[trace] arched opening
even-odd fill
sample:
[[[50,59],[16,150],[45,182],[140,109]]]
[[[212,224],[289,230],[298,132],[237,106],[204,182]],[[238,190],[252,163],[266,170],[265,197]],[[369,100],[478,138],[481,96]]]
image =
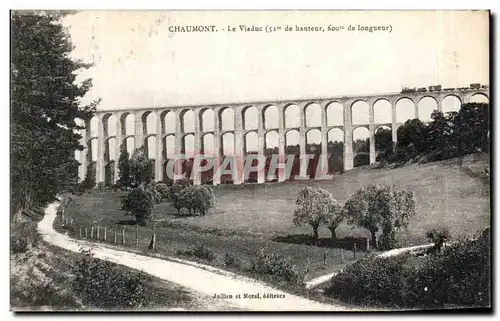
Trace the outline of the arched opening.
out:
[[[130,136],[125,139],[125,142],[129,156],[130,157],[134,151],[135,147],[135,143],[134,138],[133,136]]]
[[[438,104],[435,98],[431,97],[424,97],[419,101],[418,106],[418,114],[419,118],[422,122],[426,122],[431,121],[431,115],[434,110],[438,110]]]
[[[90,121],[90,137],[98,137],[98,133],[99,119],[97,116],[93,116]]]
[[[191,133],[195,132],[195,115],[193,111],[189,109],[186,109],[181,111],[180,115],[181,127],[181,132],[184,133]]]
[[[114,184],[115,180],[114,161],[106,163],[104,170],[105,171],[104,178],[104,182],[106,186],[111,186]]]
[[[460,110],[461,106],[461,101],[458,97],[453,95],[449,95],[444,98],[442,103],[442,107],[443,113],[452,112],[457,112]]]
[[[208,108],[201,111],[200,112],[200,130],[203,132],[211,132],[215,131],[214,120],[215,122],[215,115],[213,110]]]
[[[296,175],[297,177],[300,172],[300,132],[297,130],[288,130],[285,135],[285,153],[288,158],[288,155],[294,155],[294,158],[290,175],[290,180],[294,180]]]
[[[373,107],[374,117],[374,123],[377,124],[387,124],[392,123],[392,105],[389,101],[384,99],[381,99],[376,101]]]
[[[221,138],[222,150],[222,159],[221,163],[227,157],[233,157],[235,156],[234,149],[234,140],[235,138],[233,133],[232,132],[228,132],[224,134],[223,134]],[[232,184],[233,182],[233,178],[231,174],[223,174],[220,179],[220,183],[223,184]],[[230,170],[228,169],[234,170],[231,166],[235,162],[229,162],[226,168],[222,169],[225,170]]]
[[[265,135],[265,149],[264,151],[265,155],[279,154],[279,135],[277,131],[271,130],[273,131],[268,131]]]
[[[109,162],[112,161],[117,160],[116,149],[116,139],[113,137],[110,138],[105,140],[105,151],[104,158],[105,162]]]
[[[106,114],[103,118],[104,137],[107,137],[116,136],[116,132],[117,118],[115,115],[111,114]]]
[[[164,150],[163,155],[164,153],[164,159],[167,160],[174,158],[175,154],[175,135],[169,135],[164,138]]]
[[[319,104],[315,103],[311,103],[305,107],[305,123],[306,127],[321,127],[322,118],[321,111],[321,107]]]
[[[264,128],[266,129],[270,129],[279,128],[279,112],[277,107],[273,105],[269,105],[265,107],[264,106],[263,112]]]
[[[211,132],[207,134],[203,135],[201,145],[202,143],[201,149],[201,153],[205,155],[214,156],[215,156],[215,141],[214,136]]]
[[[183,136],[182,141],[181,150],[181,154],[182,154],[189,158],[195,155],[195,138],[194,134],[188,134]]]
[[[392,131],[391,127],[385,126],[379,126],[375,131],[374,137],[375,141],[376,162],[382,159],[386,159],[391,154],[393,150]]]
[[[154,136],[149,136],[145,139],[145,143],[144,150],[148,159],[156,159],[156,137]]]
[[[327,126],[332,126],[343,125],[344,123],[344,114],[343,105],[337,102],[333,102],[329,104],[328,104],[326,108]]]
[[[161,116],[162,128],[162,132],[165,134],[171,133],[175,133],[176,129],[176,117],[174,112],[169,110],[168,111],[164,111]]]
[[[352,124],[354,125],[365,124],[369,124],[369,105],[364,101],[357,101],[352,104],[351,109],[351,116]]]
[[[256,107],[252,106],[246,106],[242,111],[243,129],[248,130],[254,130],[258,128],[258,111]]]
[[[318,129],[312,129],[307,131],[306,136],[306,153],[314,156],[309,162],[307,172],[310,178],[314,178],[316,171],[317,167],[319,164],[320,156],[322,152],[321,145],[321,131]]]
[[[234,113],[233,109],[226,107],[219,110],[219,124],[220,128],[218,128],[222,131],[227,131],[234,130],[235,126],[234,121]]]
[[[142,114],[143,132],[146,135],[151,134],[155,134],[157,133],[156,124],[156,115],[152,112],[146,112]]]
[[[297,105],[291,104],[286,107],[284,111],[284,115],[285,125],[286,128],[298,128],[300,127],[300,123],[301,113],[300,109]]]
[[[328,139],[327,149],[328,157],[328,163],[329,173],[333,174],[334,173],[342,173],[344,170],[343,160],[344,152],[344,131],[338,128],[334,128],[329,130],[327,139]]]
[[[233,133],[232,132],[228,132],[221,136],[222,155],[225,156],[234,156],[234,140],[235,138]]]
[[[479,93],[480,94],[475,94],[471,96],[470,101],[472,103],[489,103],[489,99],[486,95]]]
[[[215,157],[215,139],[213,133],[209,133],[202,136],[201,148],[201,152],[202,154],[207,156],[208,157]],[[213,182],[214,167],[213,169],[213,167],[208,170],[202,172],[201,175],[201,180],[202,184],[209,184]],[[205,166],[207,161],[204,159],[200,166]]]
[[[355,168],[356,167],[370,164],[369,153],[369,141],[370,133],[368,129],[364,127],[357,127],[353,132],[353,152],[355,156],[353,164]]]
[[[402,98],[397,101],[395,107],[396,111],[396,123],[404,123],[408,120],[414,119],[415,117],[415,107],[414,103],[411,99],[407,98]]]
[[[135,116],[132,114],[128,113],[124,113],[121,117],[122,131],[122,136],[124,136],[133,135],[135,130]]]
[[[258,152],[258,136],[256,132],[249,132],[245,134],[244,145],[244,150],[246,154],[257,154]]]

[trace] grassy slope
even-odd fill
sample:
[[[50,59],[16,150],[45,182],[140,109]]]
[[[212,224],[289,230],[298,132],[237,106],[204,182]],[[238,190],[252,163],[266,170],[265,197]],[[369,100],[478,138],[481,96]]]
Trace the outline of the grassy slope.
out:
[[[224,266],[224,255],[229,252],[240,260],[240,271],[248,268],[260,249],[266,249],[289,258],[303,270],[309,262],[309,272],[307,279],[339,269],[354,258],[352,252],[344,250],[345,261],[341,262],[339,249],[272,241],[278,235],[310,233],[308,227],[293,227],[292,218],[295,198],[300,188],[308,184],[321,186],[331,191],[341,203],[358,188],[368,183],[390,183],[405,186],[415,191],[418,202],[418,215],[410,222],[409,231],[399,235],[403,245],[407,240],[414,244],[426,242],[424,235],[426,229],[438,225],[445,225],[449,227],[453,236],[473,234],[489,225],[489,187],[471,174],[479,171],[490,162],[486,155],[465,158],[461,166],[457,160],[452,160],[422,165],[411,165],[403,168],[378,170],[363,168],[353,170],[330,181],[256,185],[222,186],[216,188],[217,202],[215,213],[202,217],[179,217],[169,204],[162,204],[155,209],[165,214],[168,220],[158,231],[158,249],[162,254],[175,255],[179,251],[192,250],[196,244],[203,244],[216,253],[217,257],[213,265]],[[120,192],[93,193],[74,198],[68,212],[75,222],[75,234],[78,238],[79,228],[87,228],[90,237],[90,225],[108,226],[108,242],[112,242],[116,230],[118,242],[121,243],[121,230],[125,226],[127,233],[126,245],[135,247],[136,237],[135,227],[127,225],[120,225],[120,221],[130,220],[120,208],[120,197],[125,194]],[[147,249],[151,235],[151,228],[141,227],[139,231],[139,249]],[[337,231],[339,237],[367,235],[365,231],[353,229],[343,224]],[[322,237],[329,237],[328,231],[321,230]],[[327,260],[326,268],[323,263],[325,253]],[[365,252],[358,252],[358,259]],[[100,240],[104,233],[101,228]]]

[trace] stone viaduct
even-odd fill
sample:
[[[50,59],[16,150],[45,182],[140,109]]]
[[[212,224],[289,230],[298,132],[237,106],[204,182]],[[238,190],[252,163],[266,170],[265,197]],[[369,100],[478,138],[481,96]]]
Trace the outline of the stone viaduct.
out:
[[[148,155],[155,160],[155,181],[162,180],[164,175],[165,153],[165,140],[169,135],[175,138],[175,155],[183,154],[184,136],[194,135],[194,150],[203,153],[203,135],[212,134],[214,138],[214,156],[215,164],[220,163],[222,136],[230,131],[234,136],[234,156],[244,157],[245,135],[253,131],[258,136],[258,155],[264,155],[266,133],[273,131],[277,132],[280,158],[285,154],[286,138],[287,132],[294,130],[300,134],[300,155],[306,154],[306,136],[308,131],[315,129],[321,131],[321,163],[326,164],[327,154],[328,132],[334,128],[342,129],[344,136],[344,146],[343,161],[345,170],[352,169],[354,156],[353,147],[353,132],[357,127],[366,128],[369,132],[370,142],[369,161],[374,164],[376,156],[374,135],[378,128],[385,126],[391,129],[393,142],[397,142],[397,128],[403,124],[396,121],[396,105],[400,99],[409,99],[413,105],[415,118],[419,118],[418,104],[424,97],[431,97],[436,101],[438,110],[442,111],[444,99],[449,96],[457,97],[461,103],[468,103],[472,96],[479,94],[489,99],[489,89],[457,89],[436,91],[347,96],[328,98],[270,101],[192,106],[158,107],[118,110],[99,110],[94,114],[97,119],[97,135],[91,135],[89,120],[85,121],[86,129],[82,134],[82,144],[86,146],[79,160],[82,164],[84,178],[89,164],[93,162],[89,152],[92,140],[97,140],[96,171],[96,182],[105,181],[105,167],[114,163],[114,182],[118,178],[118,162],[105,159],[106,144],[110,138],[115,138],[115,159],[119,158],[120,146],[128,137],[133,137],[135,148],[146,145],[149,137],[155,137],[156,155]],[[374,105],[381,100],[387,100],[391,106],[391,122],[376,123],[374,119]],[[369,122],[360,124],[353,124],[352,106],[359,101],[367,102],[369,113]],[[327,116],[327,107],[333,103],[339,103],[343,108],[343,119],[339,125],[328,125]],[[321,107],[321,125],[311,127],[306,124],[306,109],[314,103]],[[292,105],[298,106],[300,113],[300,126],[288,127],[285,123],[285,111]],[[265,110],[271,106],[277,106],[278,127],[270,128],[265,127]],[[245,128],[245,110],[254,106],[258,112],[256,128],[249,129]],[[223,129],[221,114],[225,109],[232,109],[234,116],[234,129]],[[194,130],[184,130],[183,117],[188,110],[194,112]],[[213,128],[203,129],[202,114],[207,110],[213,110]],[[155,134],[150,134],[146,129],[146,117],[152,113],[156,115]],[[134,133],[127,135],[125,129],[125,118],[130,114],[134,115]],[[108,119],[114,114],[116,121],[116,135],[108,135]],[[171,113],[175,119],[175,128],[166,128],[165,116]],[[259,174],[258,183],[265,182],[264,176]],[[200,184],[200,177],[194,177],[194,184]],[[234,184],[242,184],[242,178],[234,180]],[[278,180],[283,181],[283,177],[280,173]],[[220,183],[214,180],[214,185]]]

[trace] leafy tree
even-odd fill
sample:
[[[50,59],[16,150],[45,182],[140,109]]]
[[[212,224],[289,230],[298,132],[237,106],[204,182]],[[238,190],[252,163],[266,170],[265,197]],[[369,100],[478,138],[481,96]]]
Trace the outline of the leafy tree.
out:
[[[409,220],[415,213],[415,197],[412,191],[400,189],[394,186],[371,184],[357,190],[344,205],[344,214],[350,224],[357,225],[366,229],[371,233],[371,241],[374,246],[386,249],[392,248],[395,244],[395,231],[407,227]],[[381,244],[378,244],[376,234],[382,229]]]
[[[147,157],[143,146],[134,151],[130,159],[130,165],[131,186],[133,187],[138,186],[142,184],[151,182],[154,174],[153,169],[153,165],[151,161]]]
[[[43,205],[54,199],[56,194],[65,187],[77,181],[79,164],[74,157],[75,150],[83,150],[79,142],[81,136],[74,130],[83,129],[75,123],[75,118],[90,119],[98,100],[87,106],[80,105],[80,100],[92,86],[90,78],[79,84],[75,81],[79,70],[90,66],[81,62],[72,60],[69,55],[73,48],[68,35],[61,23],[61,13],[42,14],[34,12],[30,14],[14,12],[11,15],[11,59],[10,63],[11,75],[11,178],[11,217],[18,217],[23,209],[28,209],[35,205]]]
[[[170,189],[168,185],[164,183],[156,183],[155,186],[157,192],[160,196],[160,202],[163,202],[169,199],[170,195]]]
[[[136,217],[136,220],[139,225],[146,225],[147,221],[150,219],[155,205],[159,202],[161,198],[153,184],[141,184],[139,187],[134,189],[127,194],[122,200],[122,209]]]
[[[398,128],[397,133],[398,138],[396,146],[396,157],[398,161],[407,161],[419,155],[427,152],[428,150],[427,141],[428,143],[428,130],[426,126],[423,122],[418,119],[413,119],[411,120],[407,120],[403,125]]]
[[[193,195],[194,199],[194,210],[198,209],[201,215],[205,215],[207,211],[215,205],[215,195],[213,190],[210,186],[204,185],[199,186],[195,186],[190,188],[194,189]]]
[[[130,167],[129,154],[127,150],[126,143],[122,143],[120,147],[120,155],[118,161],[119,177],[118,182],[117,182],[120,187],[125,189],[132,186],[131,185],[132,180],[131,178]]]
[[[342,206],[335,200],[333,200],[333,201],[330,205],[330,206],[327,217],[326,216],[325,222],[327,227],[330,231],[332,236],[332,240],[335,241],[337,239],[336,234],[336,229],[344,219]]]
[[[385,128],[381,128],[376,131],[376,132],[374,136],[375,142],[375,149],[380,152],[379,153],[378,158],[388,160],[392,155],[393,151],[392,130],[390,129]]]
[[[326,222],[333,205],[336,203],[330,192],[318,187],[311,187],[307,186],[301,190],[297,199],[296,202],[297,207],[294,212],[293,221],[296,226],[298,226],[306,224],[312,227],[314,235],[314,243],[317,244],[318,240],[318,229],[320,225]]]
[[[434,251],[436,252],[440,252],[444,244],[450,237],[451,236],[448,228],[440,227],[436,228],[434,228],[426,232],[426,237],[434,243]]]
[[[489,152],[489,104],[483,103],[468,103],[463,105],[453,120],[454,135],[456,148],[461,155],[469,153],[474,153],[479,150]]]

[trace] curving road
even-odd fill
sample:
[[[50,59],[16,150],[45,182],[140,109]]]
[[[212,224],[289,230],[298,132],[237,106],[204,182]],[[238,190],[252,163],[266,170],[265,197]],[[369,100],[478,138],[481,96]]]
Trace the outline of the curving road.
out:
[[[219,302],[215,308],[220,309],[223,305],[229,310],[233,307],[239,309],[255,311],[346,311],[354,309],[339,305],[331,305],[309,300],[271,287],[261,282],[226,271],[196,263],[172,258],[163,259],[141,255],[98,244],[91,243],[86,241],[73,239],[54,230],[53,223],[55,219],[58,202],[50,204],[46,209],[44,218],[38,223],[38,230],[45,241],[53,245],[78,253],[81,247],[92,248],[95,257],[142,271],[158,278],[175,283],[179,285],[192,290],[200,296],[206,299],[211,299]],[[270,295],[275,298],[264,298],[265,295]],[[217,294],[220,298],[213,298]]]

